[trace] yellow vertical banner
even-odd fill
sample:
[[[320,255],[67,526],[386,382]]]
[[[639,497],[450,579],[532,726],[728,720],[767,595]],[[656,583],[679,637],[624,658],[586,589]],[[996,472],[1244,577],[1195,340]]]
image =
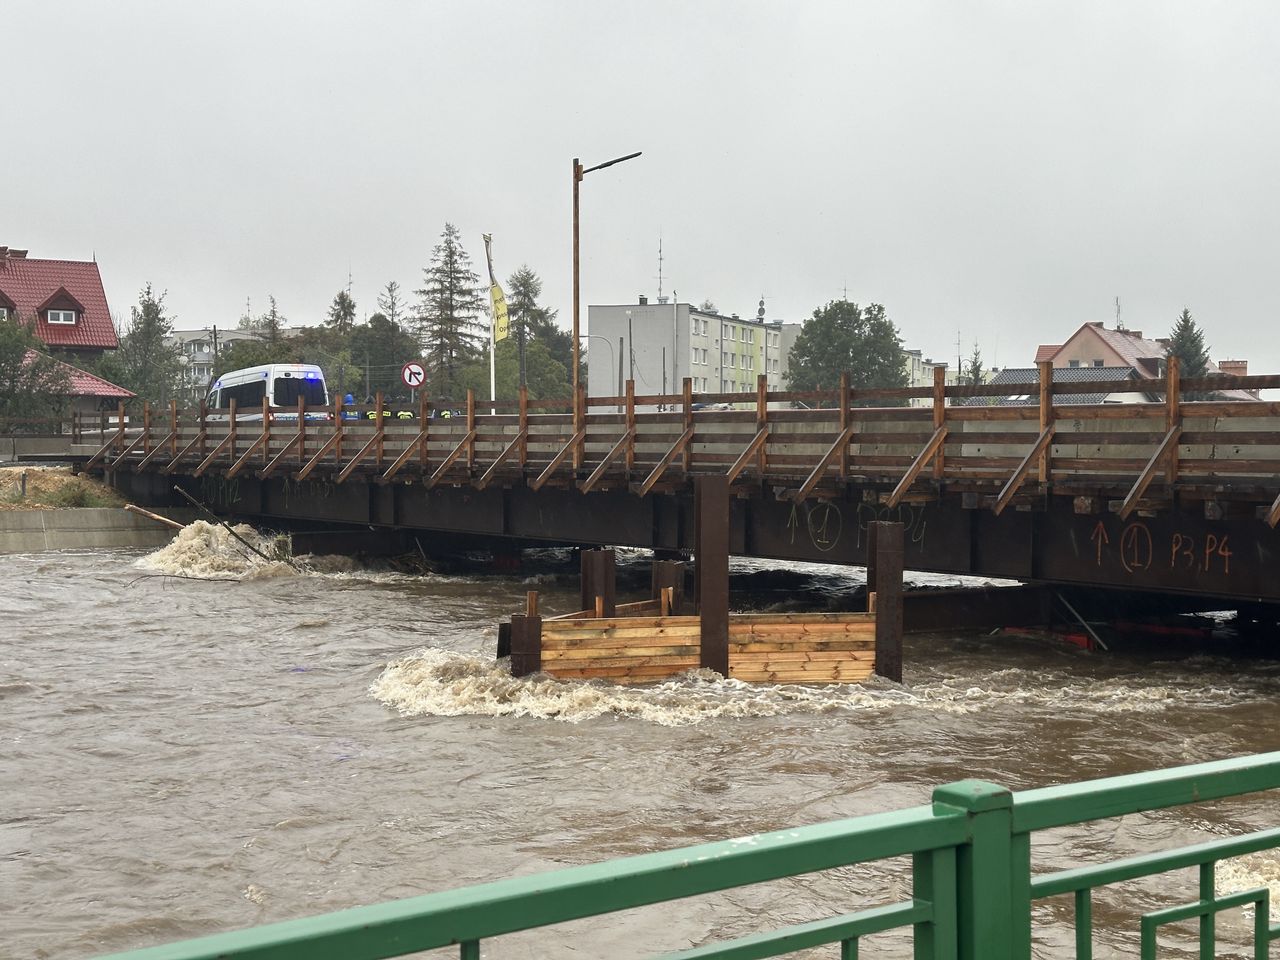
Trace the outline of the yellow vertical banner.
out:
[[[501,341],[509,336],[509,322],[508,311],[503,292],[499,284],[495,282],[491,286],[490,293],[493,322],[493,334],[495,343]]]

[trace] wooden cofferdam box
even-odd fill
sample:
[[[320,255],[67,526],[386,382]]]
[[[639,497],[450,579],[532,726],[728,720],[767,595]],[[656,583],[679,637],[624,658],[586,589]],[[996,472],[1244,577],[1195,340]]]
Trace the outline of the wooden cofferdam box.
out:
[[[729,627],[729,678],[753,682],[808,683],[863,682],[875,667],[875,615],[871,613],[839,613],[831,614],[748,614],[731,616]],[[561,679],[603,679],[617,683],[641,683],[658,681],[700,667],[700,621],[698,616],[670,616],[666,617],[637,617],[544,619],[541,623],[541,672]]]

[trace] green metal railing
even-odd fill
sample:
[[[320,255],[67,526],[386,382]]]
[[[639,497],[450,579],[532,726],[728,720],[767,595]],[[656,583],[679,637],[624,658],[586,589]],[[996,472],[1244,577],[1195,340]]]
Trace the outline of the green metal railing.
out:
[[[1092,958],[1092,894],[1096,888],[1179,869],[1199,868],[1198,900],[1144,914],[1140,923],[1141,957],[1155,958],[1157,931],[1167,924],[1197,919],[1201,960],[1214,957],[1217,913],[1249,904],[1254,905],[1254,958],[1267,958],[1270,943],[1280,938],[1280,924],[1269,926],[1269,892],[1266,887],[1219,896],[1215,889],[1215,864],[1228,859],[1280,846],[1280,828],[1105,863],[1032,876],[1031,837],[1035,831],[1280,788],[1280,752],[1171,769],[1014,793],[988,782],[964,781],[935,789],[932,805],[639,856],[374,905],[115,955],[116,960],[251,960],[373,960],[458,944],[461,960],[478,960],[482,940],[524,930],[833,868],[908,855],[912,856],[912,899],[671,954],[668,960],[743,960],[779,956],[819,945],[839,943],[842,959],[857,958],[860,938],[896,928],[912,928],[916,960],[1030,960],[1033,900],[1071,894],[1075,899],[1076,958]]]

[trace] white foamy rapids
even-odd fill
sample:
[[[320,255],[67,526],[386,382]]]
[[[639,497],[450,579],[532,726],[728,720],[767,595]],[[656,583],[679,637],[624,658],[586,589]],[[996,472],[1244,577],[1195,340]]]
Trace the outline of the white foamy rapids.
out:
[[[1272,905],[1270,921],[1274,922],[1280,914],[1276,904],[1280,902],[1280,850],[1269,850],[1246,856],[1218,862],[1215,867],[1216,892],[1219,896],[1241,891],[1267,888],[1270,892],[1270,901]],[[1246,913],[1252,917],[1252,908],[1247,908]]]
[[[164,574],[222,579],[260,578],[292,575],[296,571],[288,564],[289,548],[287,536],[263,534],[248,525],[242,524],[231,528],[242,538],[265,555],[277,559],[263,560],[221,526],[197,520],[182,529],[169,544],[138,561],[138,567]]]
[[[977,686],[968,678],[904,686],[875,677],[862,684],[801,685],[748,683],[723,677],[710,670],[694,670],[665,682],[644,686],[616,686],[604,681],[557,680],[543,675],[519,679],[509,675],[507,662],[427,648],[389,664],[369,689],[372,696],[406,716],[513,716],[576,722],[611,714],[673,727],[726,717],[764,717],[790,713],[873,712],[914,709],[953,714],[970,714],[1006,703],[1044,706],[1058,712],[1149,713],[1182,708],[1204,693],[1203,688],[1172,686],[1137,687],[1128,680],[1081,680],[1034,688]],[[1221,690],[1218,698],[1239,697],[1231,690]],[[1014,671],[1001,671],[1000,679],[1007,682]]]

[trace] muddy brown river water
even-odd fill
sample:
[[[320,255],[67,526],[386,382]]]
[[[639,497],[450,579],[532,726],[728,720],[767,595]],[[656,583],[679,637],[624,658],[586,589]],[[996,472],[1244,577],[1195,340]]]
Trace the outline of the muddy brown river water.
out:
[[[1280,748],[1280,662],[1196,650],[1087,653],[1069,647],[995,637],[941,636],[908,638],[905,683],[816,689],[751,687],[700,674],[645,690],[510,678],[492,664],[497,620],[522,607],[525,590],[538,588],[550,613],[576,605],[576,585],[569,571],[546,563],[506,576],[467,570],[413,576],[318,560],[307,573],[247,561],[224,537],[194,528],[158,555],[105,551],[5,557],[6,586],[0,600],[0,956],[77,958],[554,868],[923,803],[937,784],[973,776],[1019,789]],[[838,870],[488,942],[484,957],[639,957],[873,904],[908,892],[906,863]],[[1036,870],[1146,851],[1277,823],[1276,799],[1257,797],[1149,814],[1034,837]],[[1137,913],[1194,898],[1195,878],[1187,871],[1097,892],[1098,957],[1136,955]],[[763,564],[735,562],[735,596],[759,607],[845,596],[861,582],[860,569],[793,567],[782,588],[759,586]],[[1061,898],[1036,905],[1036,956],[1071,956],[1070,901]],[[1221,867],[1222,890],[1267,884],[1280,897],[1280,857],[1264,854]],[[1220,956],[1242,955],[1250,928],[1240,912],[1223,916]],[[889,934],[866,942],[864,956],[909,957],[904,938]],[[1195,956],[1176,930],[1161,956]]]

